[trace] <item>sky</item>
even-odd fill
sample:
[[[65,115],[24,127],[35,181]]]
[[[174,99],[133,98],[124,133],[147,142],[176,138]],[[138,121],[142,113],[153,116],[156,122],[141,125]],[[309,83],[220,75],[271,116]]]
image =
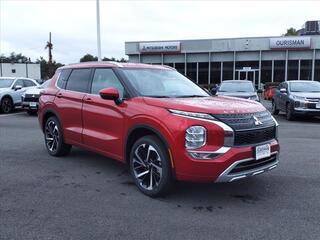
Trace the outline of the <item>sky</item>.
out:
[[[306,20],[320,20],[320,1],[282,1],[278,0],[268,1],[253,0],[247,1],[238,0],[234,1],[227,0],[221,1],[193,1],[173,0],[169,1],[151,0],[138,1],[110,0],[100,0],[101,41],[102,55],[106,57],[127,58],[124,51],[124,42],[130,41],[172,40],[245,37],[266,36],[278,36],[285,33],[287,28],[293,27],[299,30]],[[96,23],[96,0],[0,0],[0,54],[8,55],[12,52],[21,53],[34,61],[41,56],[48,59],[48,53],[44,48],[48,39],[50,30],[52,32],[53,54],[53,59],[64,64],[78,62],[81,57],[88,53],[97,56]]]

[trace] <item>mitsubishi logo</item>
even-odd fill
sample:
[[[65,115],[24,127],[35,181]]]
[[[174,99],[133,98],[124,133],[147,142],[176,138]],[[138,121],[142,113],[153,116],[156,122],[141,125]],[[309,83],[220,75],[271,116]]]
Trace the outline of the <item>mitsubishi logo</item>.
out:
[[[264,124],[255,116],[253,116],[254,122],[255,125],[258,126]]]

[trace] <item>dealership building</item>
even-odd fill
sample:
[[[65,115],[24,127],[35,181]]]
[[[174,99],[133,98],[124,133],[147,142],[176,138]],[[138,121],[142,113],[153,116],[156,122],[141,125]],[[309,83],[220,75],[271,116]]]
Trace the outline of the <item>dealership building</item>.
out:
[[[287,80],[315,80],[320,81],[320,35],[312,35],[308,36],[282,37],[256,37],[224,39],[185,40],[165,41],[159,41],[125,42],[125,52],[129,58],[129,62],[167,65],[175,68],[180,72],[199,84],[205,86],[213,84],[218,84],[225,80],[240,79],[247,79],[253,81],[259,89],[265,82],[279,82]]]

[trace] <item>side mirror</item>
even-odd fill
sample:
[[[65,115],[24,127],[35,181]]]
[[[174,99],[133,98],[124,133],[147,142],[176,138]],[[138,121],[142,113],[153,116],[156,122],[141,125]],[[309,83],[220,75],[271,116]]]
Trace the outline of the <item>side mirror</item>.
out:
[[[280,93],[287,93],[287,92],[286,88],[281,88],[280,91]]]
[[[117,89],[112,87],[110,88],[105,88],[99,91],[99,94],[102,99],[109,100],[114,100],[116,103],[117,104],[121,103],[121,100],[119,98],[119,93]]]
[[[15,92],[16,91],[22,89],[22,86],[21,85],[17,85],[15,86],[14,87]]]
[[[211,89],[211,93],[214,95],[216,95],[218,88],[214,87],[212,88]]]
[[[263,93],[263,90],[262,89],[258,89],[257,92],[258,93]]]

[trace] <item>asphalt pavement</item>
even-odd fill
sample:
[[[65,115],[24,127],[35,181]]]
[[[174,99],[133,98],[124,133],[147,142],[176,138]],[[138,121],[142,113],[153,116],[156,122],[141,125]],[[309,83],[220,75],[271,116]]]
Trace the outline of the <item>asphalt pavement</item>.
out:
[[[281,115],[276,118],[280,122],[279,135],[281,145],[280,164],[276,169],[264,174],[233,183],[206,184],[184,183],[177,183],[176,192],[164,198],[151,199],[140,193],[134,185],[125,166],[115,161],[75,147],[69,156],[60,158],[51,157],[47,153],[44,145],[43,136],[38,126],[37,117],[20,112],[8,115],[0,115],[0,239],[42,239],[74,239],[78,240],[101,239],[233,239],[241,240],[278,239],[291,240],[304,239],[313,240],[320,239],[320,120],[300,119],[294,122],[289,122]]]

